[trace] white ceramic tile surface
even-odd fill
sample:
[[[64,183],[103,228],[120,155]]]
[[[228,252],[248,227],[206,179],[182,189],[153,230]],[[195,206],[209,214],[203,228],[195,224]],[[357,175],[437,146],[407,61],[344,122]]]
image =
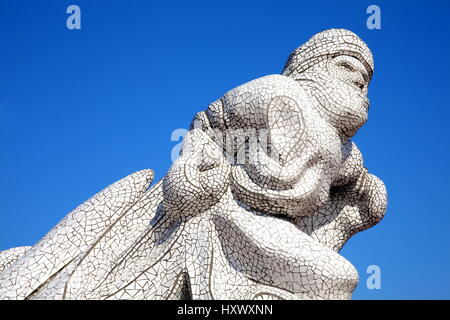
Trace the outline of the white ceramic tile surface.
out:
[[[368,106],[367,91],[373,72],[373,57],[367,45],[352,32],[341,29],[332,29],[317,34],[291,54],[281,75],[269,75],[242,85],[230,91],[195,116],[184,140],[182,152],[162,181],[148,188],[154,178],[151,170],[139,171],[106,188],[71,212],[34,246],[14,248],[0,253],[0,299],[349,299],[358,281],[358,275],[353,265],[337,253],[352,235],[374,225],[384,217],[387,200],[384,184],[364,167],[361,153],[350,139],[367,120]]]

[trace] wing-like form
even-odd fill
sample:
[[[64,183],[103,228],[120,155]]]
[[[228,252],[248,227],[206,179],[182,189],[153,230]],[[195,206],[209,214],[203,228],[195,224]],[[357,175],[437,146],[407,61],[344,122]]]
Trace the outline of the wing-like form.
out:
[[[6,267],[0,274],[0,299],[23,299],[30,298],[42,291],[58,279],[59,283],[63,283],[62,279],[69,278],[76,269],[78,265],[98,250],[98,244],[108,239],[108,245],[119,248],[132,242],[135,237],[140,234],[156,211],[151,205],[158,200],[160,185],[156,185],[147,191],[148,187],[153,180],[153,172],[149,170],[143,170],[135,173],[121,180],[106,188],[82,204],[69,214],[35,245],[29,249],[18,259]],[[64,292],[58,288],[54,293],[53,298],[60,297]],[[122,232],[113,234],[112,229],[122,227]]]

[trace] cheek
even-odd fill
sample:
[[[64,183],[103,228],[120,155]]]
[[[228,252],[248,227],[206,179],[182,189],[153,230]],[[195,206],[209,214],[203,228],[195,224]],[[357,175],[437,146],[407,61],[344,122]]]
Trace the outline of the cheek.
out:
[[[342,126],[347,128],[351,131],[360,127],[367,121],[368,100],[363,93],[337,79],[329,78],[328,81],[322,83],[315,88],[315,96],[323,107],[329,112],[330,119],[339,122]]]
[[[326,82],[322,82],[316,89],[316,97],[319,97],[320,102],[322,106],[326,107],[327,110],[339,116],[346,116],[351,106],[351,103],[354,98],[348,90],[345,90],[345,85],[340,81],[330,77]]]
[[[330,103],[335,105],[335,109],[339,110],[338,113],[343,116],[348,117],[351,119],[356,119],[365,118],[368,108],[369,103],[367,98],[365,94],[354,86],[337,79],[332,79],[334,80],[328,82],[328,86],[333,90],[328,89],[327,91]]]
[[[322,107],[326,109],[330,113],[329,116],[335,120],[352,123],[356,125],[360,122],[364,123],[367,118],[368,99],[363,93],[352,86],[334,77],[328,76],[321,78],[319,82],[315,82],[312,88],[312,93]]]

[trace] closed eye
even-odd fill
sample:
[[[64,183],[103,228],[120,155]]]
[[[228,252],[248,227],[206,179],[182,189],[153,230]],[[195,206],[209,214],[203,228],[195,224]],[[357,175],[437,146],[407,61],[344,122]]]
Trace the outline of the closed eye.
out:
[[[337,64],[339,68],[352,72],[356,71],[355,70],[355,68],[350,64],[346,62],[341,62]]]

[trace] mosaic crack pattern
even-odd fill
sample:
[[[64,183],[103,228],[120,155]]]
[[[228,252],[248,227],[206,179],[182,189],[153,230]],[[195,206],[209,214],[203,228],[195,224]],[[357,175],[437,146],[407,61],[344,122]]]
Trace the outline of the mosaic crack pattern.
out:
[[[367,120],[369,102],[367,94],[374,67],[372,55],[366,44],[354,33],[341,29],[330,29],[317,34],[291,54],[281,74],[265,76],[242,85],[230,91],[195,116],[183,142],[182,152],[163,179],[152,186],[153,174],[151,170],[139,171],[109,186],[71,212],[34,246],[13,248],[0,253],[0,299],[349,299],[358,281],[358,275],[353,265],[337,253],[351,236],[378,223],[386,213],[387,195],[383,182],[365,169],[361,153],[351,138]]]

